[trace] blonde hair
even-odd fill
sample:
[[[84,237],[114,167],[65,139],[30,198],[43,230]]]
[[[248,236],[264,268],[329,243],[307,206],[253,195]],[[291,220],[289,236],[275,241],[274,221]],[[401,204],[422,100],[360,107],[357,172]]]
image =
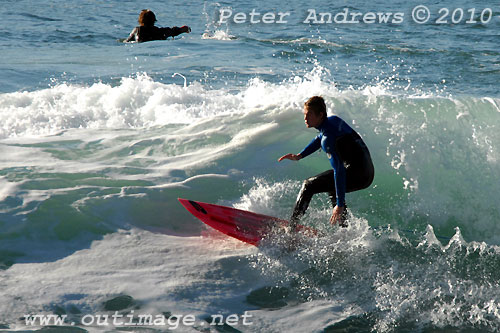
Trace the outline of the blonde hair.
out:
[[[327,117],[327,111],[325,102],[322,96],[314,96],[310,98],[303,105],[309,110],[313,111],[316,115],[321,115],[319,114],[324,113],[324,116]]]

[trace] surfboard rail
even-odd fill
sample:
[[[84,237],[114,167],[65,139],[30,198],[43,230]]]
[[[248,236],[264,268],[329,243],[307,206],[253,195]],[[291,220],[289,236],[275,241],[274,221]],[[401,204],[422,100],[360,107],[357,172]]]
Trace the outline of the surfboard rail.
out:
[[[179,202],[194,216],[207,225],[229,236],[252,245],[258,246],[261,240],[265,237],[275,228],[284,228],[289,225],[289,221],[270,216],[243,210],[235,208],[207,203],[186,199],[178,198]],[[318,234],[315,229],[299,225],[295,230],[309,233],[313,235]]]

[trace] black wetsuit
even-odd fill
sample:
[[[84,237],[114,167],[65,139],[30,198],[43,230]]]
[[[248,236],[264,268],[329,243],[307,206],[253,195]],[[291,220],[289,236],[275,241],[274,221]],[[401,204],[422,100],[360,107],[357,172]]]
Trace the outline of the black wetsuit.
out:
[[[374,176],[374,169],[369,151],[362,139],[353,129],[340,118],[336,116],[333,116],[327,118],[317,129],[321,132],[300,154],[302,158],[307,156],[321,148],[326,152],[333,168],[306,180],[305,180],[297,199],[291,219],[292,225],[296,224],[300,218],[304,215],[314,194],[326,192],[330,195],[333,207],[336,205],[345,207],[345,193],[367,188],[372,183]]]
[[[165,40],[169,37],[174,37],[184,32],[178,27],[171,27],[173,28],[166,27],[162,28],[154,26],[136,26],[125,41],[126,42],[144,42],[156,40]]]

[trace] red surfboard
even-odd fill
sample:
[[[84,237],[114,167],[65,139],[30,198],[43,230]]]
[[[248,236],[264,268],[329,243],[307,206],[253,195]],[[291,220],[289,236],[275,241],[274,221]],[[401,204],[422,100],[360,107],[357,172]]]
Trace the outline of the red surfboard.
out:
[[[228,207],[179,198],[180,203],[191,213],[201,221],[215,229],[227,235],[247,243],[257,246],[263,238],[276,228],[285,228],[290,222],[273,217]],[[317,230],[300,225],[298,225],[295,231],[304,232],[309,235],[317,235]]]

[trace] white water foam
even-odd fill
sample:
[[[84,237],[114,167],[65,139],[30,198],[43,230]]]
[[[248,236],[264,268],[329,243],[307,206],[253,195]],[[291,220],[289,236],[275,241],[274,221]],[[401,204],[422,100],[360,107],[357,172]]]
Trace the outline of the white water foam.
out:
[[[230,31],[216,30],[212,32],[207,32],[203,33],[202,38],[203,39],[211,39],[216,40],[227,41],[236,39],[237,38],[229,33],[229,32]]]
[[[257,108],[266,108],[291,103],[296,106],[311,93],[329,91],[326,84],[322,84],[317,72],[303,78],[294,78],[292,82],[282,85],[270,84],[258,79],[251,80],[246,88],[238,94],[232,94],[223,89],[211,90],[196,82],[190,84],[186,87],[156,82],[145,74],[139,74],[134,78],[123,78],[118,86],[101,83],[86,86],[62,83],[50,88],[37,91],[0,94],[0,138],[48,135],[53,135],[68,129],[100,129],[145,128],[170,124],[187,124],[208,117],[250,112]]]

